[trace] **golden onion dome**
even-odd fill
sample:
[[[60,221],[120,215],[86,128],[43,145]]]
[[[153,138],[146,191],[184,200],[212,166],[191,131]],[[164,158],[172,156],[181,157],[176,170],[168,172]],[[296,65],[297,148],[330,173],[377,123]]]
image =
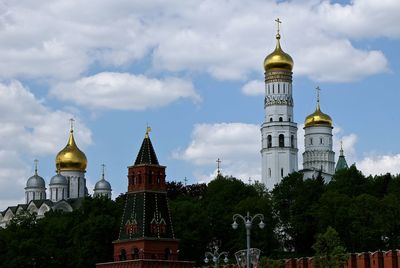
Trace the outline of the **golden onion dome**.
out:
[[[72,127],[70,133],[67,145],[57,154],[56,159],[56,166],[57,170],[62,171],[80,171],[85,172],[87,165],[87,159],[85,155],[77,146],[75,142]]]
[[[276,36],[277,42],[275,50],[265,58],[264,63],[264,69],[266,72],[272,69],[282,69],[290,71],[292,71],[294,63],[292,57],[281,49],[280,42],[280,36],[279,31]]]
[[[317,106],[315,112],[306,117],[305,122],[305,127],[318,126],[327,126],[332,127],[333,123],[331,117],[320,110],[320,106],[318,101]]]

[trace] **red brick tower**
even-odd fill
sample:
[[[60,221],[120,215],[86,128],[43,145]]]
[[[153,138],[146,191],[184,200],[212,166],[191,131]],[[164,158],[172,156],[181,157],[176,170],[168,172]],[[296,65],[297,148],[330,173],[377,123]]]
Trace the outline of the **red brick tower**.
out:
[[[177,261],[178,257],[178,241],[175,237],[168,203],[165,178],[166,178],[165,171],[166,167],[160,165],[150,139],[149,134],[150,129],[148,128],[135,162],[133,165],[128,167],[128,190],[126,197],[118,239],[113,242],[114,246],[114,262],[109,263],[97,264],[97,267],[107,268],[122,267],[126,268],[133,267],[137,268],[142,267],[189,268],[193,266],[193,262],[189,262]]]

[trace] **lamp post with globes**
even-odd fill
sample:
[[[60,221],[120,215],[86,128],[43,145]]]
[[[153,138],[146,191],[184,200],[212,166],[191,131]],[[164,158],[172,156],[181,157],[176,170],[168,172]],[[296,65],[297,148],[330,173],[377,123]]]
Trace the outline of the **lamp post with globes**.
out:
[[[243,216],[239,214],[235,214],[234,213],[233,218],[232,228],[237,230],[238,224],[236,221],[238,219],[242,219],[244,223],[246,230],[247,245],[246,260],[246,268],[251,268],[250,265],[250,233],[252,226],[254,220],[259,219],[260,221],[258,225],[261,230],[265,227],[265,223],[263,222],[264,218],[264,214],[257,214],[251,217],[248,211],[246,216]]]
[[[210,257],[214,264],[214,267],[217,268],[219,264],[220,257],[222,256],[226,257],[224,259],[225,264],[226,263],[228,262],[228,257],[227,259],[228,253],[225,251],[224,251],[220,253],[218,252],[219,248],[217,245],[214,245],[212,248],[212,252],[205,252],[205,257],[204,261],[206,264],[210,261],[209,260],[208,258]]]

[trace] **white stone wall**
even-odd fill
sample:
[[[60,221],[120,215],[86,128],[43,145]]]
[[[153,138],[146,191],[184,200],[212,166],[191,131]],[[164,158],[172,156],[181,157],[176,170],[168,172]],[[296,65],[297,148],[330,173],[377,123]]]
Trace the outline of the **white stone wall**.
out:
[[[106,190],[102,190],[103,189],[99,190],[95,190],[93,195],[94,197],[101,196],[105,196],[111,199],[111,191]]]
[[[84,172],[78,171],[61,171],[60,173],[67,178],[68,182],[68,193],[69,191],[67,198],[80,198],[85,196],[86,182],[86,180],[84,176]]]
[[[46,190],[41,188],[26,188],[25,191],[25,198],[26,204],[33,200],[42,200],[46,199]]]
[[[54,202],[61,201],[59,200],[67,199],[68,190],[68,186],[66,185],[51,185],[50,188],[49,193],[50,191],[50,200]]]

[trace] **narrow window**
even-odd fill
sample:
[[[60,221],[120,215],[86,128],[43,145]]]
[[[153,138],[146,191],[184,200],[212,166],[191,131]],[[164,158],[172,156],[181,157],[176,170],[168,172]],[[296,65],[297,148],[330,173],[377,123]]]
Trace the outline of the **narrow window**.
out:
[[[284,147],[284,136],[285,135],[281,134],[279,136],[279,147]]]
[[[281,168],[281,177],[283,177],[283,168]]]
[[[291,135],[291,148],[294,148],[294,135]]]
[[[291,122],[291,118],[289,116],[288,121]]]
[[[283,118],[281,117],[279,117],[279,122],[282,122],[283,120]]]
[[[280,84],[278,84],[278,94],[280,94]]]
[[[273,120],[271,116],[270,121],[271,123]]]
[[[310,138],[310,145],[313,145],[313,140],[314,139]]]
[[[271,177],[271,168],[269,168],[268,171],[269,177]]]
[[[273,136],[269,135],[267,137],[267,148],[271,148],[272,146],[272,137]]]
[[[273,93],[274,94],[275,94],[274,89],[274,84],[272,85]]]
[[[323,142],[323,138],[320,138],[320,143],[322,146]]]
[[[121,249],[120,254],[120,259],[121,261],[125,261],[126,259],[126,250],[125,249]]]

